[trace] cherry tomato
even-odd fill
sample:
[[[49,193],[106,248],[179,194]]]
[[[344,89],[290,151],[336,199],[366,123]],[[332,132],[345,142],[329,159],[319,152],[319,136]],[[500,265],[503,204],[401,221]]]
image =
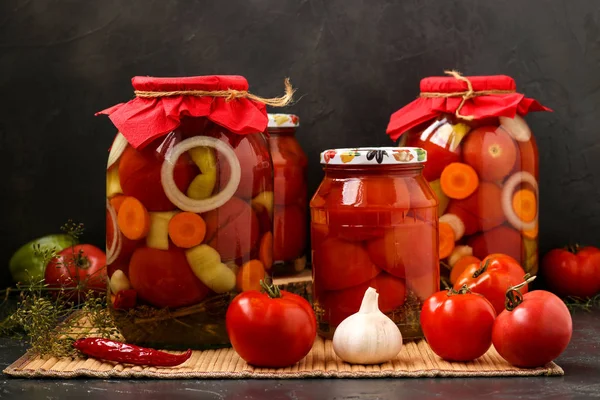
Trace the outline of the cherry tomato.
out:
[[[158,307],[176,308],[197,304],[209,294],[209,290],[193,273],[182,250],[178,248],[166,250],[161,250],[145,247],[141,247],[134,252],[129,266],[129,278],[132,286],[137,292],[138,298]]]
[[[250,364],[261,367],[281,368],[295,364],[309,353],[316,337],[316,319],[311,306],[305,299],[297,295],[271,288],[268,293],[262,293],[254,290],[244,292],[235,297],[228,309],[226,315],[226,325],[231,344],[240,357]]]
[[[473,263],[468,266],[458,278],[453,289],[458,290],[464,285],[473,292],[483,295],[493,306],[497,314],[504,310],[506,292],[510,287],[522,282],[525,275],[525,271],[514,258],[501,254],[492,254],[487,257],[479,264]],[[527,292],[527,284],[522,290],[523,294]]]
[[[366,290],[370,287],[375,288],[379,294],[379,309],[384,313],[390,312],[403,305],[405,301],[406,293],[406,288],[405,281],[397,278],[389,274],[382,272],[370,281],[350,288],[336,291],[327,291],[319,295],[319,302],[325,313],[325,319],[330,325],[335,326],[339,325],[344,319],[357,312],[359,309]]]
[[[424,275],[431,275],[432,271],[439,269],[438,257],[433,250],[436,246],[437,236],[436,228],[434,223],[412,218],[406,218],[393,228],[385,229],[382,237],[366,242],[366,248],[373,263],[387,272],[400,278],[405,278],[408,271],[412,278]]]
[[[561,296],[591,297],[600,292],[600,249],[589,246],[581,248],[576,247],[570,250],[562,249],[555,249],[546,254],[542,261],[541,271],[551,291]]]
[[[501,356],[514,366],[526,368],[541,367],[558,357],[567,347],[572,335],[572,321],[571,316],[567,308],[560,298],[547,291],[536,290],[523,295],[521,299],[513,297],[510,309],[504,310],[497,318],[494,324],[492,336],[493,345]]]
[[[384,236],[384,226],[392,226],[398,223],[402,223],[403,215],[402,210],[408,210],[410,206],[410,197],[405,179],[376,176],[367,176],[359,179],[336,180],[324,182],[319,190],[319,195],[325,198],[328,210],[330,230],[332,234],[351,241],[362,241]]]
[[[433,351],[442,358],[449,361],[471,361],[483,355],[490,348],[492,341],[492,328],[496,314],[491,303],[479,294],[465,292],[441,291],[436,293],[425,301],[422,308],[420,319],[423,332],[428,343]]]
[[[45,282],[50,287],[77,288],[77,290],[68,293],[70,299],[78,298],[89,290],[100,292],[105,292],[107,287],[106,264],[106,255],[102,250],[92,245],[87,244],[83,244],[66,248],[59,252],[57,256],[48,263],[45,270]]]
[[[273,231],[274,236],[273,253],[274,260],[279,261],[291,261],[301,256],[304,250],[306,242],[306,228],[305,215],[302,209],[295,205],[289,205],[285,206],[275,206],[274,214]]]
[[[442,120],[434,122],[422,132],[414,132],[408,136],[407,146],[422,148],[427,151],[428,161],[425,165],[423,172],[424,178],[428,181],[433,181],[439,179],[444,168],[451,163],[461,161],[461,147],[457,145],[453,148],[453,138],[455,137],[454,128],[450,122]]]
[[[256,196],[261,192],[266,191],[273,191],[273,172],[271,160],[266,139],[262,133],[249,134],[243,136],[221,132],[221,134],[230,137],[234,136],[230,142],[239,161],[241,169],[241,177],[240,182],[235,194],[238,197],[249,200]],[[223,189],[230,180],[231,172],[229,164],[220,153],[217,153],[217,161],[220,169],[219,180],[219,188]]]
[[[260,222],[255,212],[252,208],[249,203],[237,197],[233,197],[220,207],[202,215],[206,224],[206,237],[205,242],[219,252],[223,261],[236,260],[245,260],[252,249],[255,249],[260,238]]]
[[[346,241],[336,238],[328,238],[314,248],[313,259],[313,271],[317,290],[337,290],[349,288],[367,282],[379,274],[381,270],[372,263],[366,250],[360,243]]]
[[[170,211],[176,208],[167,197],[163,189],[161,181],[161,171],[165,152],[175,144],[176,136],[169,136],[151,144],[140,150],[135,149],[129,146],[123,153],[119,161],[119,178],[121,186],[125,195],[134,197],[141,201],[148,211]],[[174,181],[179,190],[185,193],[192,180],[199,172],[197,168],[185,153],[176,162],[173,174]]]

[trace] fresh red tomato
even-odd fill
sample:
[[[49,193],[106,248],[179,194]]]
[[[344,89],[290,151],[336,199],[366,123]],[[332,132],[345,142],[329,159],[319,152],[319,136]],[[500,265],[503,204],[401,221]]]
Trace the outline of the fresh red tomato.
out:
[[[536,290],[523,295],[522,300],[514,299],[510,308],[503,311],[497,318],[494,324],[492,338],[494,346],[500,355],[514,366],[526,368],[541,367],[558,357],[567,347],[572,335],[572,321],[570,313],[562,300],[552,293],[546,291]]]
[[[476,293],[445,291],[439,291],[425,301],[422,308],[420,319],[423,332],[428,343],[433,351],[442,358],[449,361],[468,361],[476,359],[486,353],[492,342],[492,329],[496,315],[493,306],[482,296]]]
[[[454,290],[459,290],[464,285],[473,292],[483,295],[493,306],[497,314],[504,310],[505,300],[505,296],[507,289],[522,282],[525,275],[525,271],[514,258],[503,254],[492,254],[487,257],[479,264],[471,263],[458,278],[454,286]],[[527,284],[522,290],[522,294],[527,292]]]
[[[172,248],[168,250],[161,250],[145,247],[141,247],[134,251],[129,268],[129,277],[131,285],[136,292],[138,298],[157,307],[174,308],[188,306],[199,303],[209,294],[209,290],[194,274],[187,261],[184,251],[178,248]]]
[[[45,270],[45,282],[50,287],[76,288],[71,298],[78,297],[79,294],[84,294],[89,290],[101,292],[106,291],[107,286],[106,263],[106,255],[102,250],[92,245],[86,244],[82,244],[69,247],[59,252],[57,256],[48,263]]]
[[[561,296],[591,297],[600,292],[600,249],[589,246],[581,248],[576,247],[570,250],[563,249],[555,249],[546,254],[542,261],[541,272],[545,279],[551,291]]]
[[[244,292],[235,297],[227,310],[226,319],[226,325],[231,344],[240,357],[250,364],[261,367],[281,368],[295,364],[309,353],[316,337],[316,319],[311,305],[303,298],[297,295],[271,287],[268,293],[262,293],[254,290]]]

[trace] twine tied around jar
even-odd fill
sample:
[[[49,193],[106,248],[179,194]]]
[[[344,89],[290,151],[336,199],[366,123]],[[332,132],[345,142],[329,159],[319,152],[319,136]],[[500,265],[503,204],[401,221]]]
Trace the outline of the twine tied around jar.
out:
[[[285,93],[283,96],[271,98],[264,98],[253,94],[247,91],[243,91],[232,89],[210,91],[202,90],[188,90],[166,91],[145,91],[135,90],[134,93],[136,97],[147,98],[154,98],[180,96],[211,97],[216,97],[225,98],[226,102],[240,98],[244,98],[263,103],[266,105],[274,107],[282,107],[288,105],[292,100],[295,90],[292,86],[289,78],[286,78],[284,82],[285,88]]]
[[[470,115],[463,115],[459,113],[467,100],[476,97],[481,96],[501,94],[508,94],[515,93],[515,90],[490,90],[474,91],[473,86],[470,80],[462,75],[456,70],[445,70],[444,73],[451,76],[460,81],[466,82],[468,88],[466,91],[443,93],[445,92],[421,92],[419,97],[428,98],[439,98],[462,97],[461,101],[455,112],[456,117],[465,120],[470,121],[474,119],[474,116]]]

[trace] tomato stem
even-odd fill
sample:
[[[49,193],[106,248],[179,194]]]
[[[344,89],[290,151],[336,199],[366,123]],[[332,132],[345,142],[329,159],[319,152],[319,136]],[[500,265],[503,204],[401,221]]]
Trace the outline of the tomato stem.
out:
[[[472,293],[471,291],[465,283],[458,291],[453,288],[449,288],[448,292],[447,293],[448,296],[459,295],[467,294]]]
[[[577,244],[571,244],[566,247],[566,249],[570,252],[574,254],[577,254],[580,248],[579,244],[575,243]]]
[[[475,278],[479,277],[479,276],[485,272],[486,272],[487,269],[491,260],[489,258],[482,267],[480,263],[480,268],[476,271],[474,272],[472,277]]]
[[[536,276],[531,276],[527,273],[524,277],[524,281],[516,285],[509,288],[506,293],[505,307],[508,311],[512,311],[519,305],[523,302],[523,296],[520,290],[528,284],[535,280]]]
[[[271,283],[265,282],[267,281],[261,279],[260,284],[265,293],[271,298],[281,298],[282,296],[280,289],[275,285],[273,285],[272,281]]]

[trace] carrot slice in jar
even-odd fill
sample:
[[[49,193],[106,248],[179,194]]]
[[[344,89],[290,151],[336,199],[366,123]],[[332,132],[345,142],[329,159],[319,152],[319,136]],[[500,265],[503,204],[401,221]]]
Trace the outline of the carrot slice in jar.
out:
[[[512,199],[512,207],[516,214],[522,221],[527,222],[531,222],[535,220],[537,213],[537,204],[536,197],[533,191],[526,189],[522,189],[515,192]]]
[[[241,292],[251,290],[255,290],[260,291],[261,287],[260,283],[265,277],[265,268],[262,262],[258,260],[251,260],[242,265],[237,274],[236,281],[236,286],[237,290]]]
[[[142,203],[134,197],[127,197],[123,202],[120,207],[117,218],[119,228],[125,237],[132,240],[137,240],[143,238],[148,234],[150,226],[150,218],[148,212]]]
[[[479,185],[479,179],[473,167],[463,163],[452,163],[445,167],[441,175],[440,183],[443,192],[449,197],[455,199],[463,199],[473,194]]]
[[[168,225],[168,230],[169,236],[175,245],[181,248],[190,248],[201,244],[204,239],[206,232],[206,225],[204,220],[198,214],[190,212],[181,212],[172,217]]]
[[[272,266],[273,262],[273,234],[269,231],[264,234],[261,240],[259,248],[259,256],[260,260],[264,265],[265,269],[269,270]]]
[[[440,259],[444,259],[450,255],[455,246],[455,234],[453,229],[451,225],[447,223],[441,222],[439,225],[439,255]]]

